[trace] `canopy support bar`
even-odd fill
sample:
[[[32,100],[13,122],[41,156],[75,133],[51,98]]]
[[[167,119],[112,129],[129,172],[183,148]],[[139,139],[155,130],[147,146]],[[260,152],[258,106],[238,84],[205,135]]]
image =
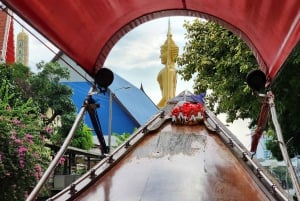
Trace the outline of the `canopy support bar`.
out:
[[[272,119],[275,129],[279,143],[280,148],[282,153],[283,158],[286,163],[289,174],[290,174],[294,189],[295,189],[297,200],[300,200],[300,189],[299,184],[295,171],[293,167],[287,151],[287,148],[283,138],[281,128],[279,123],[278,120],[276,112],[274,100],[274,96],[272,92],[270,90],[267,94],[268,100],[269,105]]]

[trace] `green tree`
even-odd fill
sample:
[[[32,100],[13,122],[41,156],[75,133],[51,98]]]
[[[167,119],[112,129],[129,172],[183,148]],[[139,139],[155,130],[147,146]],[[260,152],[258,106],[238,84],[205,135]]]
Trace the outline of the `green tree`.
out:
[[[70,129],[76,116],[74,104],[71,99],[72,91],[71,89],[59,83],[59,81],[62,77],[67,78],[69,72],[65,69],[60,69],[59,65],[55,64],[43,62],[39,64],[40,73],[36,74],[32,73],[29,68],[20,64],[15,64],[11,65],[5,64],[0,64],[0,168],[0,185],[6,188],[0,188],[0,195],[3,200],[24,200],[27,193],[31,191],[37,181],[41,176],[43,171],[47,166],[50,160],[51,151],[45,147],[45,138],[51,139],[56,137],[61,143],[70,130],[54,133],[51,124],[52,120],[59,115],[63,117],[70,117],[69,121],[64,122],[65,127]],[[82,122],[76,132],[72,144],[74,146],[85,149],[89,149],[93,144],[92,139],[92,134],[89,128]],[[49,119],[44,114],[49,107],[54,108],[56,112]]]
[[[123,132],[125,133],[120,134],[116,133],[112,133],[112,134],[115,138],[116,140],[116,144],[113,148],[115,149],[116,148],[122,144],[126,141],[127,141],[127,139],[133,134],[129,133]],[[133,131],[133,133],[135,133],[137,129],[138,128],[134,128]]]
[[[27,81],[31,73],[29,68],[21,64],[13,64],[11,65],[3,63],[4,64],[0,64],[0,83],[5,80],[8,82],[5,84],[9,84],[9,88],[8,89],[10,94],[14,94],[19,98],[21,98],[25,100],[29,98],[31,96],[24,95],[31,93],[29,89],[29,85]],[[14,99],[10,100],[12,102],[18,99]]]
[[[4,64],[0,65],[0,76],[1,80],[6,79],[12,82],[10,92],[19,93],[19,98],[25,101],[29,99],[33,99],[33,102],[39,107],[42,114],[45,114],[50,107],[53,112],[51,117],[44,116],[44,125],[50,128],[52,123],[59,115],[63,120],[67,120],[63,124],[64,129],[54,129],[54,131],[58,131],[58,133],[51,132],[51,135],[44,130],[44,134],[49,138],[53,139],[55,143],[59,142],[63,142],[64,137],[67,135],[76,117],[76,108],[71,98],[73,94],[72,89],[66,85],[60,83],[61,78],[68,79],[70,71],[66,68],[62,67],[57,63],[49,63],[41,62],[37,65],[39,72],[37,73],[32,73],[29,68],[21,64],[16,64],[10,65]],[[85,129],[86,125],[84,125],[82,121],[76,132],[74,139],[75,143],[73,145],[81,144],[78,148],[90,149],[92,146],[92,132],[86,132],[90,129]],[[80,144],[77,137],[84,141]],[[84,134],[88,139],[81,138]]]
[[[179,72],[182,76],[184,80],[194,79],[194,89],[195,93],[199,93],[207,91],[212,91],[207,95],[206,99],[209,106],[216,114],[225,113],[228,115],[227,121],[232,122],[238,118],[246,118],[257,119],[261,102],[255,97],[245,81],[246,75],[250,70],[259,68],[256,60],[251,51],[244,42],[231,32],[221,26],[211,22],[202,21],[197,19],[191,23],[186,21],[184,25],[187,32],[185,36],[188,42],[185,45],[183,54],[178,58]]]
[[[72,146],[83,149],[88,150],[92,148],[94,144],[93,141],[93,135],[91,130],[87,125],[82,122],[80,122],[75,132],[74,138],[73,138],[71,142],[71,146]],[[66,137],[70,130],[76,117],[76,113],[70,113],[62,116],[61,121],[62,126],[58,128],[58,132],[53,135],[51,139],[54,144],[62,144],[65,137]]]
[[[258,64],[251,51],[243,41],[231,32],[212,22],[202,21],[198,19],[192,22],[185,22],[184,26],[186,29],[186,40],[188,41],[185,45],[183,54],[178,59],[179,69],[178,71],[182,76],[184,80],[194,79],[194,93],[209,92],[206,98],[209,108],[217,114],[222,113],[227,113],[227,122],[232,122],[236,119],[241,118],[250,118],[252,122],[251,126],[255,126],[257,122],[262,102],[263,100],[253,95],[251,90],[246,83],[246,76],[249,71],[259,68]],[[300,142],[299,119],[297,115],[300,111],[298,104],[300,84],[300,73],[299,69],[300,57],[299,44],[285,64],[285,67],[276,79],[272,84],[271,88],[275,95],[275,100],[276,108],[280,123],[282,128],[285,141],[291,140],[288,145],[288,150],[291,155],[298,153],[298,145]],[[268,143],[269,147],[273,154],[277,159],[281,159],[281,155],[274,132],[268,132],[273,139]]]
[[[37,74],[31,73],[25,81],[21,82],[20,81],[18,86],[23,93],[23,97],[29,97],[33,99],[37,105],[41,108],[41,111],[44,115],[51,107],[52,115],[50,118],[44,117],[45,125],[50,125],[59,115],[61,120],[62,128],[53,128],[53,132],[48,137],[52,140],[54,144],[62,144],[64,139],[69,132],[72,126],[76,116],[76,108],[72,100],[73,90],[68,86],[60,83],[60,79],[68,79],[70,74],[68,68],[61,66],[57,63],[48,62],[50,63],[41,62],[37,64],[37,68],[39,71]],[[75,132],[74,138],[71,145],[80,148],[84,149],[88,149],[92,148],[93,144],[92,133],[82,121]],[[22,78],[25,77],[21,75],[24,70],[22,70],[22,66],[18,66],[20,73],[13,73],[18,76]],[[44,132],[46,135],[47,133],[45,130]],[[29,74],[28,72],[25,74]]]
[[[32,98],[34,99],[41,108],[42,112],[45,114],[50,107],[53,111],[52,116],[48,119],[46,123],[51,123],[59,115],[67,114],[71,112],[76,112],[75,106],[71,98],[73,92],[71,88],[66,85],[59,83],[62,78],[68,79],[70,74],[69,70],[65,67],[61,67],[58,63],[48,63],[40,62],[37,66],[38,70],[41,70],[36,74],[32,74],[29,80],[31,91]]]
[[[77,130],[76,134],[76,138],[73,140],[72,141],[71,145],[75,147],[77,147],[83,149],[88,150],[92,148],[94,144],[93,142],[92,133],[91,129],[85,124],[81,123],[80,127]]]
[[[284,141],[287,143],[288,151],[291,158],[300,153],[299,145],[300,143],[300,119],[297,117],[300,112],[300,107],[299,103],[300,95],[300,44],[298,44],[294,50],[285,63],[283,68],[280,72],[276,79],[271,86],[272,90],[275,95],[276,113],[277,111],[279,122],[283,133]],[[275,132],[268,132],[270,139],[267,143],[267,148],[271,150],[273,154],[278,160],[282,160],[282,157],[278,143],[274,143],[277,138]]]
[[[45,146],[44,136],[40,132],[43,128],[41,116],[38,108],[30,98],[24,102],[11,81],[5,79],[0,81],[0,96],[2,97],[0,100],[0,176],[0,195],[2,200],[24,200],[28,192],[30,192],[42,175],[43,171],[50,161],[50,151]]]
[[[120,134],[115,133],[111,134],[116,138],[116,146],[113,148],[116,148],[126,141],[131,135],[130,133],[126,133]]]

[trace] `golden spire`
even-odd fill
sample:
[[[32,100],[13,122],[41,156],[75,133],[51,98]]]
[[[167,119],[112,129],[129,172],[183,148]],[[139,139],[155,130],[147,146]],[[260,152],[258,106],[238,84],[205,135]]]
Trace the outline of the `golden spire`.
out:
[[[165,66],[159,73],[157,77],[157,80],[159,83],[162,94],[162,98],[160,102],[158,103],[158,107],[161,108],[165,106],[168,100],[174,97],[175,96],[177,79],[177,73],[175,67],[175,63],[178,56],[179,49],[178,47],[173,40],[171,31],[170,18],[168,22],[168,27],[167,38],[165,42],[161,47],[161,63],[165,65]]]
[[[28,57],[29,53],[28,44],[28,35],[24,32],[23,28],[22,30],[17,36],[17,44],[16,59],[17,63],[21,63],[26,66],[28,66]]]
[[[167,38],[172,37],[171,28],[170,21],[170,17],[168,20],[168,30],[167,37],[169,37]]]

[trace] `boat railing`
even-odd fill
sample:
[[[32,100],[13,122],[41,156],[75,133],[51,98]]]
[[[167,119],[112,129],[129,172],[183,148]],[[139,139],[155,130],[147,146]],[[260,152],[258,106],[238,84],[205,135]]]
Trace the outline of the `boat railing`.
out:
[[[160,111],[150,119],[147,123],[136,130],[126,141],[116,148],[113,152],[108,154],[97,164],[91,169],[70,185],[52,197],[47,200],[49,201],[53,201],[57,199],[62,199],[66,200],[71,198],[73,196],[79,191],[83,190],[87,186],[95,181],[97,177],[98,177],[105,173],[108,169],[125,155],[130,149],[134,145],[149,132],[149,126],[159,121],[163,120],[164,116],[164,111]]]
[[[258,162],[254,160],[253,156],[254,154],[247,150],[226,126],[208,109],[206,109],[205,112],[207,116],[215,125],[216,131],[222,138],[225,142],[226,143],[228,143],[230,148],[232,149],[239,155],[244,159],[251,168],[258,179],[264,182],[270,190],[274,193],[281,199],[285,201],[289,200],[288,196],[283,193],[278,187],[269,177],[264,171],[262,167]]]

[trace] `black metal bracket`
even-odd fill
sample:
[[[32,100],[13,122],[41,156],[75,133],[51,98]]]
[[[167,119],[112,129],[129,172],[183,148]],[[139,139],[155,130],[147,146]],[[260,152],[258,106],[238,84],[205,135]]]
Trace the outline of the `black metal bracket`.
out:
[[[91,120],[93,126],[100,144],[100,149],[102,153],[102,154],[109,153],[109,148],[106,144],[103,133],[101,127],[100,121],[97,114],[97,110],[96,109],[100,107],[100,105],[96,103],[94,99],[93,100],[92,95],[88,95],[84,102],[85,105]]]

